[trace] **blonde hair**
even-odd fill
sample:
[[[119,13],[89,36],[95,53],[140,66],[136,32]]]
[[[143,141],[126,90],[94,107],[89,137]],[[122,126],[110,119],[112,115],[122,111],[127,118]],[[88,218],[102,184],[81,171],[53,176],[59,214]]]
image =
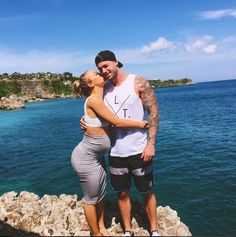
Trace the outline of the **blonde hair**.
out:
[[[88,85],[88,78],[87,80],[86,75],[87,71],[85,72],[79,76],[79,80],[74,81],[73,86],[73,90],[75,94],[77,94],[78,97],[86,96],[87,98],[91,93],[91,89]]]

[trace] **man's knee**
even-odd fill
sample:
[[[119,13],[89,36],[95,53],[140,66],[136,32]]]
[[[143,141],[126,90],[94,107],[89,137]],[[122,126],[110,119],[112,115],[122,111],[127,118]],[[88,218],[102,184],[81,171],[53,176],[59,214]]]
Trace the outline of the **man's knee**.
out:
[[[156,201],[156,199],[155,195],[151,189],[149,192],[145,193],[142,194],[144,202],[145,203],[147,203],[151,201]]]
[[[129,192],[119,192],[118,195],[119,200],[124,200],[129,198]]]

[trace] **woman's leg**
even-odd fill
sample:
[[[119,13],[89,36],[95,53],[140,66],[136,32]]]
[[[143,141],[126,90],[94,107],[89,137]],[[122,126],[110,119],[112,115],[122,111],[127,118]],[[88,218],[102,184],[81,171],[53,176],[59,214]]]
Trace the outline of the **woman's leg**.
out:
[[[103,234],[101,234],[99,229],[98,222],[96,206],[94,205],[85,203],[84,206],[84,210],[87,221],[90,228],[93,236],[100,236]]]
[[[104,219],[104,199],[103,199],[96,205],[97,213],[98,223],[100,231],[101,232],[103,236],[111,236],[111,235],[107,230],[105,226]]]

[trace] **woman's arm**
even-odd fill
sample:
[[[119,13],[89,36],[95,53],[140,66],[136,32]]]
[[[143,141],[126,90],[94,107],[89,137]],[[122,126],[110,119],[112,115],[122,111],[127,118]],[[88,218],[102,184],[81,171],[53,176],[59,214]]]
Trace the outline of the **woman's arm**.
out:
[[[146,120],[140,121],[124,119],[120,119],[109,110],[104,103],[103,100],[101,100],[95,97],[90,97],[87,103],[87,106],[94,111],[97,115],[110,123],[116,127],[131,128],[146,128],[148,127],[148,123]]]

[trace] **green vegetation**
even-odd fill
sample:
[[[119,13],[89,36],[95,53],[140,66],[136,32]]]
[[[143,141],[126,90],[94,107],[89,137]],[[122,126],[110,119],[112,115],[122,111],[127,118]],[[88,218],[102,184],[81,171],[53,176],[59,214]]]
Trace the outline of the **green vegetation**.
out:
[[[78,78],[74,76],[73,75],[73,74],[69,72],[64,72],[63,74],[46,72],[47,73],[42,72],[34,73],[27,73],[23,74],[16,72],[15,72],[11,74],[6,73],[0,74],[0,81],[3,80],[43,80],[55,80],[68,81],[72,81],[72,82]]]
[[[51,94],[62,95],[60,94],[68,95],[72,95],[72,85],[74,81],[79,78],[73,76],[73,74],[69,72],[64,72],[63,74],[49,73],[51,72],[41,73],[29,73],[23,74],[16,72],[10,74],[6,73],[0,74],[0,97],[7,97],[11,94],[15,94],[19,96],[25,92],[27,94],[31,91],[35,90],[37,86],[37,90],[40,88],[45,91]]]
[[[45,80],[44,83],[44,87],[47,87],[44,89],[46,89],[51,93],[60,94],[64,93],[62,94],[68,95],[72,93],[71,86],[63,84],[63,82],[59,80],[55,80],[51,81],[47,81],[45,85]]]
[[[15,72],[11,74],[6,73],[0,74],[0,97],[7,97],[11,94],[15,94],[19,96],[23,94],[27,95],[40,88],[44,91],[51,94],[60,95],[64,94],[65,95],[73,95],[72,89],[72,85],[74,81],[78,79],[78,77],[73,76],[73,74],[69,72],[64,72],[63,74],[49,73],[51,72],[41,73],[29,73],[23,74]],[[185,85],[192,84],[192,80],[187,78],[176,80],[171,79],[163,81],[159,79],[155,80],[149,80],[150,84],[153,88],[160,87],[169,87]]]
[[[6,97],[10,95],[11,94],[15,94],[19,96],[21,95],[21,86],[17,80],[13,80],[9,82],[3,81],[0,80],[0,98],[2,97]]]
[[[192,80],[187,78],[182,78],[184,79],[172,80],[174,79],[165,80],[163,81],[159,79],[157,80],[151,80],[149,81],[151,86],[155,88],[158,87],[169,87],[185,85],[192,84]]]
[[[50,81],[46,79],[43,80],[43,84],[45,87],[49,87],[50,85]]]

